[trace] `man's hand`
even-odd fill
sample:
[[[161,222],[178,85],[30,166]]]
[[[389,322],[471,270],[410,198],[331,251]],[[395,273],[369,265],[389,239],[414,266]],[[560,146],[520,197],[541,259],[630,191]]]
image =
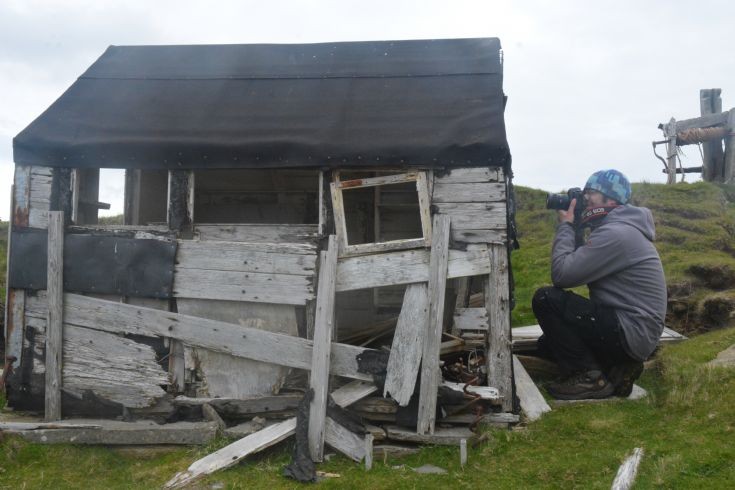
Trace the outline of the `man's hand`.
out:
[[[576,198],[571,200],[569,208],[566,211],[562,210],[558,210],[558,215],[559,223],[569,222],[573,224],[574,220],[574,211],[576,204]]]

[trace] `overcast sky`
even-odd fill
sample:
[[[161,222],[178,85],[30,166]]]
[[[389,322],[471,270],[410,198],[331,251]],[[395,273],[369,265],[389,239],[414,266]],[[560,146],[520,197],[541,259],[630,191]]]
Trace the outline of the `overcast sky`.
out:
[[[682,119],[699,116],[699,88],[723,88],[723,109],[735,107],[735,57],[732,53],[735,3],[724,1],[551,1],[350,1],[198,1],[0,0],[0,218],[7,221],[13,169],[11,139],[52,103],[110,45],[163,44],[276,43],[477,37],[500,37],[504,52],[504,89],[509,98],[505,116],[516,184],[556,191],[573,186],[582,186],[588,175],[599,168],[618,167],[633,181],[665,182],[661,164],[652,154],[651,141],[662,137],[656,125],[672,117]],[[101,200],[113,203],[112,213],[122,212],[122,174],[113,172],[102,181]],[[701,165],[698,147],[686,147],[685,165]]]

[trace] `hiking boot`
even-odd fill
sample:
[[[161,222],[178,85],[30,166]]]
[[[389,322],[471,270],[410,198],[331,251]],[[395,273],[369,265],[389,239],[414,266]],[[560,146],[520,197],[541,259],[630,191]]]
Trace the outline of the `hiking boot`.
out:
[[[597,399],[610,397],[615,390],[615,386],[609,382],[602,372],[598,370],[593,370],[574,375],[561,382],[552,383],[547,386],[547,390],[551,396],[557,399],[566,400]]]
[[[633,361],[618,364],[611,367],[608,372],[608,379],[615,386],[614,396],[627,397],[631,394],[635,380],[639,378],[643,371],[644,367],[643,362]]]

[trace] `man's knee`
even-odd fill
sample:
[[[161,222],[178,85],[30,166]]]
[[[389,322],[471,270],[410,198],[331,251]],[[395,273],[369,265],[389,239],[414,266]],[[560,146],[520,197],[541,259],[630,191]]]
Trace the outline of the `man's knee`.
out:
[[[535,293],[532,299],[532,308],[537,317],[540,313],[547,312],[551,310],[556,310],[560,305],[564,291],[563,289],[551,286],[547,286],[538,289]]]

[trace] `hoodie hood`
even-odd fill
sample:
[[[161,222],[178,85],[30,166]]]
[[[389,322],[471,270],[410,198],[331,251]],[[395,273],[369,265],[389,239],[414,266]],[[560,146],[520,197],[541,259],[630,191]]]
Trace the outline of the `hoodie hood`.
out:
[[[624,205],[612,210],[604,220],[602,225],[617,223],[625,224],[633,227],[637,229],[650,241],[655,241],[655,228],[652,213],[648,208],[641,207],[637,207],[630,205]]]

